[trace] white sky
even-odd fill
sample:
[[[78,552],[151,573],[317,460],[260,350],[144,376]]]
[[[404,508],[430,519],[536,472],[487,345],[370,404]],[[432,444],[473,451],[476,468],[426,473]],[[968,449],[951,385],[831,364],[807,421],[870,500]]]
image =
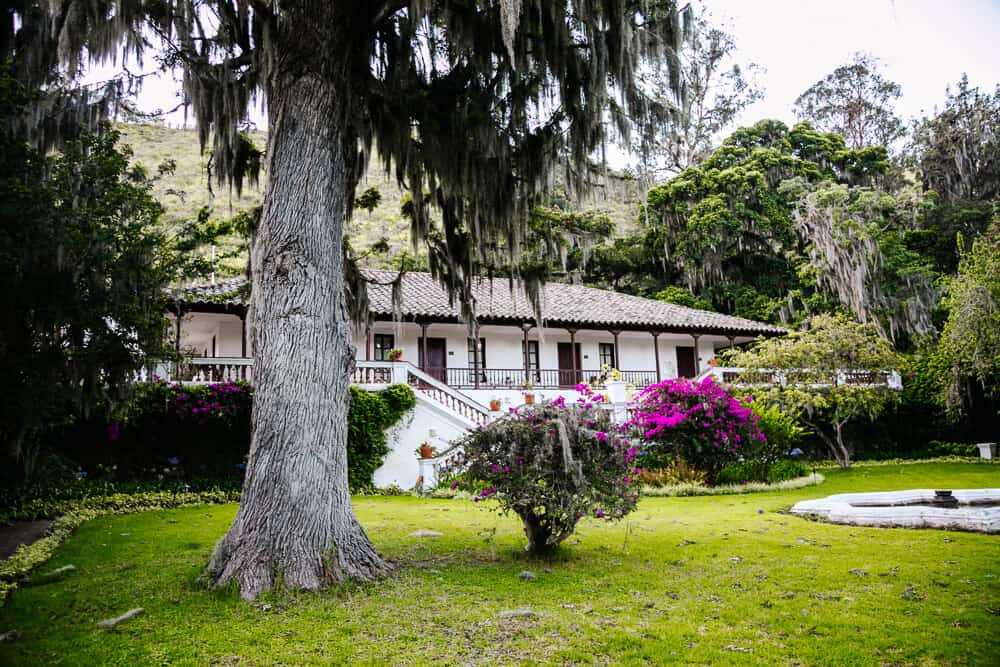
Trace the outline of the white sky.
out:
[[[903,91],[896,110],[906,121],[943,105],[946,85],[955,83],[965,71],[972,85],[991,90],[1000,82],[1000,0],[691,0],[695,10],[704,4],[711,12],[715,23],[720,23],[736,37],[739,63],[755,62],[767,69],[761,80],[765,88],[765,98],[745,111],[738,124],[751,124],[763,118],[774,117],[789,123],[793,122],[792,104],[798,95],[840,65],[846,63],[855,51],[870,52],[880,59],[885,75],[900,84]],[[172,80],[147,80],[137,103],[144,110],[173,108],[179,101]],[[92,81],[107,76],[109,70],[103,67],[86,77]],[[166,120],[171,125],[181,125],[184,115],[178,111]],[[259,110],[251,117],[262,130],[267,128]]]
[[[750,124],[768,116],[793,122],[792,106],[797,96],[837,67],[848,62],[855,51],[869,52],[880,59],[884,75],[901,85],[902,95],[895,108],[904,121],[943,106],[946,85],[955,83],[965,71],[972,85],[992,91],[1000,80],[1000,0],[692,0],[693,7],[707,6],[713,17],[735,36],[741,62],[755,62],[768,70],[762,78],[766,97],[745,111],[740,124]]]

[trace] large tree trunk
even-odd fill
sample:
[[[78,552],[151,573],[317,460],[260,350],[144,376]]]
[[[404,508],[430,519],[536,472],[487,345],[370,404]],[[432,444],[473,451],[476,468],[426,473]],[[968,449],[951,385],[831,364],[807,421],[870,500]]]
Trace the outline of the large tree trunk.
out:
[[[344,218],[351,202],[357,143],[339,124],[337,85],[301,70],[278,81],[270,97],[269,178],[262,217],[252,248],[252,307],[254,314],[254,389],[252,441],[240,509],[227,535],[219,542],[203,576],[215,588],[235,579],[244,598],[251,599],[278,583],[291,588],[316,590],[331,582],[347,579],[368,580],[384,572],[383,563],[353,513],[348,488],[346,448],[350,377],[354,361],[350,321],[345,303],[342,242]]]

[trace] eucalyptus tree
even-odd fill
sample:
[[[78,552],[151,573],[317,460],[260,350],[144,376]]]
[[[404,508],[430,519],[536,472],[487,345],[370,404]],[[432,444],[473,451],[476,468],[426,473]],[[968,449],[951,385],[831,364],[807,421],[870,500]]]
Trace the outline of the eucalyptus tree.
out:
[[[673,98],[669,78],[674,73],[668,68],[652,68],[643,74],[644,83],[656,95],[662,96],[664,103],[674,106],[676,112],[670,122],[661,124],[651,146],[643,146],[640,138],[633,147],[643,154],[649,153],[641,167],[656,178],[677,174],[690,167],[698,165],[709,157],[721,131],[730,126],[742,111],[763,97],[764,91],[758,80],[764,69],[754,63],[741,63],[736,59],[737,45],[735,37],[714,23],[707,10],[703,10],[692,20],[689,37],[684,40],[679,54],[681,79],[685,95],[678,99]]]
[[[514,270],[525,221],[559,164],[569,164],[567,182],[583,189],[589,175],[581,168],[614,131],[628,136],[632,125],[648,126],[663,110],[644,98],[635,78],[638,62],[669,56],[677,46],[684,19],[671,2],[632,0],[487,0],[459,3],[440,0],[301,1],[251,0],[22,0],[15,24],[41,38],[2,40],[26,66],[53,51],[72,74],[83,62],[155,53],[167,64],[183,69],[183,87],[205,145],[211,137],[215,175],[240,187],[239,127],[256,95],[264,96],[268,114],[267,187],[251,251],[255,398],[251,449],[240,509],[228,533],[217,546],[203,576],[215,587],[236,580],[243,596],[251,599],[280,579],[289,587],[314,590],[333,580],[375,578],[387,569],[352,512],[348,491],[345,447],[349,382],[354,358],[345,289],[346,274],[341,240],[359,177],[373,149],[413,198],[413,240],[437,239],[431,270],[473,317],[472,284],[482,259],[502,245]],[[432,228],[432,207],[441,229]]]
[[[798,97],[794,106],[798,118],[811,123],[820,131],[837,133],[844,137],[849,147],[856,150],[871,146],[889,146],[904,134],[903,123],[893,110],[894,101],[901,96],[901,86],[881,75],[878,59],[869,54],[856,53],[850,62],[837,68],[831,73],[815,83]]]

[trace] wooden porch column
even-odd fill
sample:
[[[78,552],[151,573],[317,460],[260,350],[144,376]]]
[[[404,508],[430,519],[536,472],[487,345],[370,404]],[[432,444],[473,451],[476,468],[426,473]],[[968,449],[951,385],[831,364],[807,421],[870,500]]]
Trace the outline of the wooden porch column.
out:
[[[366,326],[365,333],[365,361],[371,361],[372,347],[372,332],[370,326]]]
[[[246,319],[246,311],[244,311],[240,314],[241,328],[241,356],[246,359],[247,356],[247,342]]]
[[[733,349],[735,346],[735,337],[734,335],[730,335],[729,337],[728,335],[729,345],[729,349]]]
[[[523,351],[524,383],[530,382],[529,344],[528,334],[533,325],[527,323],[522,323],[523,339]]]
[[[620,330],[610,330],[609,332],[613,335],[614,343],[614,353],[613,358],[614,366],[617,370],[621,370],[619,351],[619,336],[621,332]]]
[[[661,373],[658,339],[660,332],[656,331],[650,331],[654,341],[654,355],[656,370],[656,378],[658,383],[662,380]]]
[[[701,374],[701,364],[700,353],[698,345],[701,334],[690,334],[694,342],[695,369],[696,376]]]
[[[421,334],[421,348],[422,346],[420,369],[426,373],[428,370],[428,351],[427,334],[428,324],[424,322],[420,322]]]
[[[572,361],[571,366],[573,382],[574,385],[580,382],[577,371],[578,371],[578,362],[576,352],[575,334],[577,333],[577,329],[566,329],[570,334],[571,356]]]
[[[473,334],[473,349],[474,363],[473,367],[474,377],[474,388],[479,390],[480,380],[479,372],[480,358],[480,344],[479,329],[478,325],[474,325]]]

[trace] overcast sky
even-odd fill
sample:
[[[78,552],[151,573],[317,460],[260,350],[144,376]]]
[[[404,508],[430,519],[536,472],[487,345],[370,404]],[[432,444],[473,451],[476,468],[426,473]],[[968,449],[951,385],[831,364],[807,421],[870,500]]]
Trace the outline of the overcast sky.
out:
[[[798,95],[841,64],[845,64],[856,51],[870,52],[880,59],[887,77],[902,85],[902,95],[896,110],[905,119],[931,112],[944,101],[946,85],[955,83],[965,71],[973,85],[992,90],[1000,80],[1000,0],[691,0],[695,10],[706,5],[716,21],[736,36],[739,63],[755,62],[767,69],[762,78],[766,97],[745,111],[739,123],[750,124],[768,116],[793,122],[792,104]],[[172,108],[178,103],[173,83],[167,79],[147,82],[138,101],[144,110]],[[170,125],[183,123],[183,113],[177,112],[168,119]],[[107,77],[108,69],[90,74],[90,80]],[[252,116],[261,129],[266,129],[259,111]]]
[[[881,60],[886,77],[900,84],[903,91],[896,110],[905,119],[931,113],[944,102],[946,85],[955,83],[965,71],[972,85],[992,90],[1000,80],[1000,0],[700,0],[691,3],[696,8],[703,6],[736,37],[740,62],[755,62],[764,67],[765,98],[748,109],[740,121],[745,125],[768,116],[793,121],[792,105],[797,96],[837,67],[848,62],[855,51],[869,52]]]

